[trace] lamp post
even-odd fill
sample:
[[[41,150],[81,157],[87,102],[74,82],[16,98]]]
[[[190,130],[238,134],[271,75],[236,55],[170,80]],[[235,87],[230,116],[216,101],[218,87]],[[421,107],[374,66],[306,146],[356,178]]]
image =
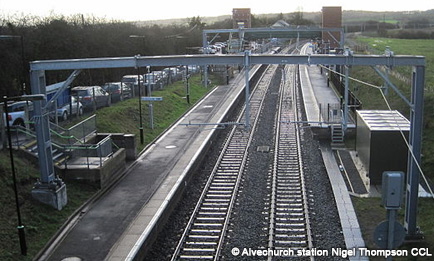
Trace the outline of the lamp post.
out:
[[[11,164],[11,169],[13,181],[13,187],[15,196],[16,210],[17,210],[18,226],[17,226],[20,244],[21,252],[22,255],[27,255],[27,246],[25,236],[24,226],[22,223],[21,214],[19,206],[18,194],[16,176],[13,155],[12,142],[11,137],[10,124],[8,119],[8,115],[7,101],[33,101],[46,99],[44,95],[38,94],[40,95],[25,95],[21,96],[11,97],[4,96],[3,98],[4,104],[4,108],[6,119],[7,134],[8,138],[10,158]]]
[[[143,127],[142,112],[141,99],[142,93],[141,89],[140,72],[140,67],[137,67],[138,81],[139,100],[139,124],[140,138],[141,144],[144,144],[144,132]],[[146,37],[141,35],[130,35],[129,38],[142,38],[144,43]],[[136,56],[139,57],[140,55]],[[134,86],[133,87],[134,89]]]
[[[139,99],[139,124],[140,138],[141,144],[144,144],[144,132],[143,127],[142,112],[141,99],[142,93],[141,89],[140,72],[140,67],[137,67],[138,81]]]
[[[9,39],[20,38],[21,50],[22,76],[21,89],[21,93],[24,94],[25,94],[25,79],[26,71],[25,66],[24,47],[24,37],[21,35],[0,35],[0,39]]]

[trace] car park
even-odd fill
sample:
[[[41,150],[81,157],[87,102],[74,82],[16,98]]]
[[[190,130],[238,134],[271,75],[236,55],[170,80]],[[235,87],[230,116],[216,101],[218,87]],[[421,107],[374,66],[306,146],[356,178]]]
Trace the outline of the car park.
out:
[[[111,98],[111,102],[121,101],[125,99],[131,98],[132,96],[131,88],[124,83],[120,82],[111,82],[103,85],[102,87],[106,92],[110,94]]]
[[[90,110],[94,108],[94,105],[97,109],[98,108],[106,106],[110,106],[111,103],[110,96],[102,87],[98,86],[76,86],[78,87],[73,87],[71,90],[71,95],[76,97],[78,96],[79,97],[79,101],[83,106],[84,110]]]

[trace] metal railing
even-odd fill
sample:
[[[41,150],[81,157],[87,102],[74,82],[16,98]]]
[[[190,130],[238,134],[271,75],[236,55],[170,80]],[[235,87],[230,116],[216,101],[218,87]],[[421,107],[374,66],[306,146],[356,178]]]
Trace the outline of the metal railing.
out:
[[[81,143],[85,143],[88,136],[92,134],[96,133],[96,115],[92,115],[86,119],[67,129],[65,129],[55,124],[50,122],[50,128],[53,134],[53,130],[55,133],[55,135],[52,135],[52,139],[57,142],[61,144],[74,144],[78,142]],[[66,138],[69,142],[64,143]]]
[[[319,109],[320,117],[324,123],[338,123],[342,122],[342,114],[341,105],[338,103],[332,104],[328,103],[326,104],[319,103],[318,105]]]
[[[110,136],[108,136],[95,144],[86,144],[64,145],[57,145],[70,157],[75,159],[74,161],[70,161],[64,160],[63,165],[67,170],[69,166],[85,166],[89,169],[92,167],[98,167],[102,166],[105,160],[112,157],[114,153],[113,150],[113,143]]]
[[[98,167],[102,166],[106,158],[110,158],[118,148],[112,141],[110,135],[95,144],[85,144],[86,138],[91,134],[96,133],[96,117],[94,115],[68,129],[63,128],[54,124],[51,124],[50,129],[53,151],[55,150],[59,153],[63,153],[65,157],[74,158],[73,161],[64,160],[62,163],[66,170],[69,166],[75,166],[79,165],[87,167],[89,169],[92,167]],[[28,144],[37,137],[33,131],[22,126],[11,126],[12,144],[19,149],[26,144]],[[79,136],[77,138],[74,134]]]

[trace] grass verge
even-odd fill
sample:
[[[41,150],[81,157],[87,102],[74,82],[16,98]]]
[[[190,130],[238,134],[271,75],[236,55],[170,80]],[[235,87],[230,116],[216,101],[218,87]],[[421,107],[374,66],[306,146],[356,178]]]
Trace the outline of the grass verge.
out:
[[[24,224],[29,254],[25,257],[21,256],[17,228],[17,215],[13,190],[9,154],[4,151],[0,153],[0,204],[2,208],[0,215],[0,260],[31,260],[50,239],[74,211],[93,195],[97,192],[96,188],[84,183],[74,182],[67,182],[68,203],[62,211],[58,211],[49,206],[44,205],[33,199],[31,195],[31,190],[39,175],[39,170],[29,161],[14,154],[19,194],[19,201],[23,224]],[[147,102],[142,102],[142,111],[145,140],[144,144],[140,144],[139,129],[139,123],[138,98],[123,101],[97,111],[97,126],[98,132],[113,133],[132,133],[136,135],[139,152],[150,142],[161,133],[210,90],[205,88],[201,84],[200,75],[195,75],[190,80],[190,98],[191,104],[188,104],[185,98],[186,94],[185,87],[182,81],[176,82],[162,90],[153,92],[153,96],[163,97],[163,102],[154,102],[154,130],[149,127],[149,122]],[[210,78],[213,83],[218,81],[212,75]],[[70,126],[74,125],[78,120],[69,123]]]
[[[378,224],[387,219],[386,216],[386,210],[381,204],[381,198],[360,198],[352,197],[352,201],[355,208],[365,243],[368,249],[380,249],[375,245],[374,238],[374,231]],[[432,218],[434,215],[434,201],[429,198],[420,198],[418,204],[418,223],[425,238],[425,241],[414,243],[406,243],[398,249],[409,250],[410,256],[406,257],[394,257],[393,260],[432,260],[432,257],[413,257],[410,252],[412,248],[428,248],[430,253],[434,255],[434,219]],[[402,224],[404,223],[404,209],[400,209],[398,213],[397,221]],[[371,256],[370,260],[385,260],[384,257],[380,257],[372,258]]]
[[[77,182],[70,182],[67,184],[68,204],[62,211],[58,211],[51,207],[40,203],[32,198],[31,193],[33,185],[39,176],[39,170],[28,160],[21,158],[14,154],[14,160],[17,177],[17,183],[19,195],[19,205],[23,223],[25,227],[26,239],[29,254],[25,257],[20,254],[20,247],[17,229],[17,214],[15,201],[10,163],[9,153],[4,151],[0,153],[0,204],[2,208],[0,215],[1,238],[0,243],[0,260],[31,260],[48,241],[74,211],[96,192],[96,188],[89,185]]]

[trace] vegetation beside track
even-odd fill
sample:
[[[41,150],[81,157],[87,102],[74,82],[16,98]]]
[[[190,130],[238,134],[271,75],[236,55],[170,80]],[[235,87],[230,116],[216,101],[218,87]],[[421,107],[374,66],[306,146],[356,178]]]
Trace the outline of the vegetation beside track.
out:
[[[390,46],[395,55],[421,55],[426,57],[425,87],[424,110],[423,142],[422,149],[422,168],[426,176],[432,181],[434,181],[434,89],[434,49],[431,48],[434,44],[434,40],[414,40],[364,37],[359,37],[357,41],[368,45],[372,52],[383,53],[386,46]],[[374,88],[357,83],[351,82],[351,88],[363,104],[363,109],[388,109],[386,104],[379,90]],[[371,68],[358,66],[351,69],[351,76],[366,82],[379,86],[384,86],[384,80],[379,77]],[[409,107],[390,87],[387,99],[392,109],[400,111],[405,116],[409,119]],[[401,91],[410,101],[411,85],[390,74],[390,79]],[[397,74],[408,80],[411,80],[411,67],[395,67]]]
[[[18,156],[14,151],[14,160],[17,178],[17,184],[19,195],[19,202],[22,219],[25,228],[26,240],[28,248],[28,253],[26,257],[21,256],[17,227],[18,222],[12,178],[10,160],[8,150],[0,151],[0,203],[2,210],[0,213],[0,260],[31,260],[56,232],[72,213],[92,195],[98,190],[90,185],[78,182],[70,182],[67,184],[68,204],[62,211],[58,211],[51,207],[40,203],[32,198],[31,191],[34,184],[39,176],[39,170],[30,161]]]
[[[210,90],[203,87],[201,83],[201,75],[196,75],[190,78],[190,104],[187,103],[186,96],[186,89],[183,81],[178,81],[170,85],[164,89],[152,92],[152,96],[157,97],[163,97],[162,101],[153,102],[154,120],[154,129],[150,129],[149,112],[149,102],[141,102],[142,110],[142,123],[144,130],[144,145],[140,144],[140,136],[139,125],[140,127],[139,101],[137,97],[133,99],[129,99],[118,103],[114,106],[103,108],[97,111],[97,128],[98,132],[115,133],[130,133],[135,134],[138,147],[138,151],[142,150],[147,144],[153,140],[177,119],[198,100]],[[211,83],[219,82],[217,78],[211,76]]]
[[[25,257],[21,256],[17,228],[17,216],[10,163],[8,150],[0,151],[0,204],[2,208],[0,215],[0,260],[31,260],[44,246],[74,211],[99,190],[94,187],[85,183],[73,182],[67,182],[68,204],[61,212],[32,199],[31,190],[39,175],[39,169],[29,161],[22,158],[14,151],[14,160],[16,168],[20,207],[22,217],[22,221],[25,226],[25,230],[29,254]],[[161,133],[210,90],[205,88],[201,84],[201,78],[199,74],[190,78],[190,98],[191,104],[189,105],[184,97],[186,95],[184,83],[180,81],[173,83],[162,90],[153,92],[153,96],[163,97],[163,101],[154,103],[154,131],[149,128],[149,122],[147,102],[142,102],[143,122],[145,137],[145,143],[141,146],[139,134],[139,121],[138,98],[130,99],[114,104],[110,107],[103,108],[97,111],[97,124],[98,132],[132,133],[136,135],[136,140],[139,151]],[[211,83],[218,83],[218,79],[211,76]],[[72,125],[77,122],[68,122]]]
[[[374,242],[374,232],[377,225],[386,220],[386,210],[381,204],[381,198],[358,198],[352,197],[352,201],[355,208],[366,246],[369,249],[379,249]],[[413,248],[428,248],[430,253],[433,254],[434,248],[434,219],[432,218],[434,215],[434,203],[432,198],[423,198],[419,200],[419,208],[417,221],[425,238],[423,242],[407,243],[398,248],[400,249],[409,251]],[[429,260],[433,257],[407,257],[395,258],[394,256],[393,260]],[[404,209],[400,209],[398,213],[397,221],[402,224],[404,219]],[[371,258],[369,260],[385,260],[384,257]]]
[[[422,152],[422,168],[426,177],[434,182],[434,71],[434,49],[432,49],[434,40],[412,40],[384,38],[364,37],[360,37],[356,39],[358,44],[365,44],[369,52],[377,54],[383,53],[387,45],[397,55],[421,55],[426,57],[426,76],[424,107],[424,122]],[[386,212],[384,207],[380,206],[382,200],[378,198],[352,198],[362,230],[365,242],[370,249],[376,249],[373,239],[373,233],[376,226],[382,221],[386,219]],[[431,198],[419,199],[418,210],[418,218],[417,222],[421,229],[425,237],[425,241],[414,244],[407,244],[401,247],[401,249],[410,249],[413,247],[428,247],[432,253],[434,250],[434,222],[432,218],[434,214],[434,200]],[[379,90],[357,83],[351,82],[350,88],[355,91],[356,95],[363,103],[363,109],[388,109],[384,100]],[[384,82],[370,67],[357,67],[351,68],[351,77],[379,86],[383,86]],[[392,109],[398,110],[409,119],[409,109],[407,104],[390,89],[387,99]],[[411,85],[400,79],[390,74],[391,81],[410,99]],[[399,75],[407,79],[411,79],[411,68],[406,68],[395,68]],[[402,225],[404,218],[404,211],[401,209],[398,220]],[[396,260],[407,260],[406,258]]]

